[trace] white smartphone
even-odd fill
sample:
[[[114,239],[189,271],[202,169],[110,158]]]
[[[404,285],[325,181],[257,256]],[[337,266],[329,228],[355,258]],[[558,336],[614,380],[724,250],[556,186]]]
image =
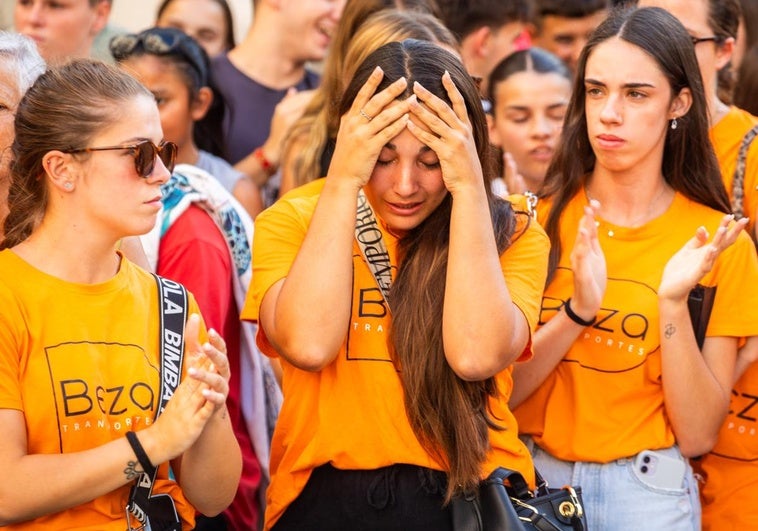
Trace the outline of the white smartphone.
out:
[[[633,465],[633,470],[636,476],[643,482],[653,487],[669,489],[679,489],[683,487],[686,470],[686,464],[680,457],[679,459],[657,452],[648,450],[644,450],[636,456]]]

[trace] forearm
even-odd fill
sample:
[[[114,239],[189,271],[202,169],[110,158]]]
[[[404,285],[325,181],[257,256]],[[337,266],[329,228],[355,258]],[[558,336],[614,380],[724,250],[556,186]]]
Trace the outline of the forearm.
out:
[[[207,516],[213,516],[224,510],[233,500],[239,483],[242,466],[240,449],[233,431],[228,413],[225,407],[214,414],[197,440],[183,455],[177,476],[186,497],[198,511]]]
[[[82,452],[63,454],[32,454],[6,460],[3,464],[4,475],[12,481],[4,481],[0,487],[0,525],[26,521],[83,504],[109,493],[135,479],[128,477],[128,469],[142,471],[125,436],[102,446]]]
[[[659,303],[661,336],[662,380],[666,410],[678,443],[684,455],[689,456],[700,455],[710,450],[715,443],[719,429],[728,411],[737,341],[732,338],[707,338],[703,354],[698,348],[691,325],[686,301],[661,301]],[[717,352],[713,358],[718,364],[711,367],[707,362],[707,351],[718,343]]]
[[[532,343],[533,357],[528,361],[514,364],[513,381],[513,388],[509,404],[512,409],[519,405],[537,390],[561,361],[574,343],[584,331],[585,327],[578,324],[569,318],[565,311],[561,310],[551,319],[534,333]]]
[[[497,374],[515,360],[522,352],[529,338],[529,330],[525,317],[513,303],[504,279],[494,235],[485,193],[482,187],[472,187],[454,196],[451,218],[449,250],[443,316],[443,337],[446,356],[449,364],[460,377],[467,380],[480,380]]]
[[[266,333],[281,355],[294,365],[307,370],[319,370],[334,359],[345,338],[349,324],[352,300],[353,242],[358,188],[353,184],[339,180],[331,181],[327,179],[301,247],[282,285],[273,310],[273,330],[266,329]]]

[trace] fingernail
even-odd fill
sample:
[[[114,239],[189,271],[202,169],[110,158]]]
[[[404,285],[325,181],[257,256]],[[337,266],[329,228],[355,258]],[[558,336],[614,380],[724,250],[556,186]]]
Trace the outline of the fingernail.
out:
[[[192,367],[190,367],[187,372],[188,372],[189,375],[194,376],[198,374],[198,370],[196,368]]]

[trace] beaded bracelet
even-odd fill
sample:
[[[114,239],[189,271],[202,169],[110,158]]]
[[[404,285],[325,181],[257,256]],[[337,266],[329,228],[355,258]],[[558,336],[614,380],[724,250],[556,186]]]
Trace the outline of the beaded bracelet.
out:
[[[574,322],[580,325],[585,327],[593,325],[596,322],[597,318],[595,315],[591,320],[586,320],[577,315],[571,308],[570,304],[571,298],[568,298],[564,304],[564,309],[567,316]]]

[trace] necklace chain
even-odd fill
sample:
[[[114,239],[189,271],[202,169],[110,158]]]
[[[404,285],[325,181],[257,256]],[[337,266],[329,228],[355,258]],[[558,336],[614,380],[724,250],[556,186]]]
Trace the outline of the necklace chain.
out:
[[[657,204],[668,188],[666,185],[663,185],[660,190],[650,202],[644,213],[633,220],[623,225],[616,224],[616,225],[631,228],[636,228],[642,225],[651,219],[652,214]],[[587,197],[588,202],[594,199],[591,195],[586,185],[584,188],[586,199]],[[612,228],[607,228],[606,232],[609,237],[614,237],[615,233]],[[600,221],[596,220],[596,226],[600,227],[601,225]]]

